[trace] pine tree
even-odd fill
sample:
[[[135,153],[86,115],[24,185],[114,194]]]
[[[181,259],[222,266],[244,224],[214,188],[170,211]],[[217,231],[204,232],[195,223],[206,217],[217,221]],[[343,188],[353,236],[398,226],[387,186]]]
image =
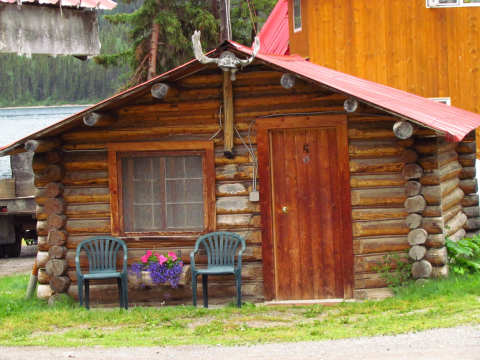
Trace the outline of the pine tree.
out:
[[[115,65],[123,60],[128,62],[132,71],[128,86],[135,85],[184,62],[192,58],[191,36],[195,30],[201,30],[204,49],[213,48],[219,41],[219,7],[224,0],[145,0],[138,9],[131,13],[121,13],[104,17],[113,24],[122,24],[130,26],[130,36],[131,46],[123,51],[95,57],[95,62],[107,66]],[[231,17],[233,40],[246,44],[250,44],[254,33],[259,23],[263,23],[275,4],[277,0],[231,0]]]

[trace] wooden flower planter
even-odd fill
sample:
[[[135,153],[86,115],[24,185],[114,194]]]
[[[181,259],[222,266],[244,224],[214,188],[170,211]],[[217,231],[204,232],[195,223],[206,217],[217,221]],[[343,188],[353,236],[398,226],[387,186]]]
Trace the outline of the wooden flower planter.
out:
[[[128,280],[129,284],[136,288],[146,287],[150,287],[163,286],[170,287],[171,285],[167,282],[158,284],[154,283],[150,276],[150,272],[146,271],[142,271],[140,280],[135,274],[129,273]],[[183,286],[191,284],[191,272],[190,265],[185,265],[183,268],[178,286]]]

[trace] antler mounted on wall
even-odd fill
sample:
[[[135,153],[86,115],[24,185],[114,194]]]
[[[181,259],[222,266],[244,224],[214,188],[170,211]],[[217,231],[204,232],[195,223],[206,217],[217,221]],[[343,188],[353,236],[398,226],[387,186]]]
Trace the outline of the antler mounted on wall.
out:
[[[240,59],[233,53],[229,51],[223,51],[219,58],[210,58],[204,55],[201,44],[200,39],[200,31],[195,31],[192,37],[192,41],[194,53],[197,60],[202,64],[215,63],[224,71],[230,71],[232,81],[235,80],[235,74],[239,69],[244,67],[250,64],[254,59],[260,48],[260,41],[258,37],[255,37],[254,41],[253,46],[252,56],[247,59]]]

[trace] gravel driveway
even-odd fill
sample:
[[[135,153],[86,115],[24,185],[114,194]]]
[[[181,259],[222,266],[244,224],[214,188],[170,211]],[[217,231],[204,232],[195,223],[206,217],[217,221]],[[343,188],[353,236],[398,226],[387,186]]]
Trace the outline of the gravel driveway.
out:
[[[30,273],[32,269],[37,251],[37,246],[23,246],[21,250],[21,255],[17,258],[0,258],[0,276],[3,276],[21,274]],[[0,360],[2,359],[2,355],[0,353]]]
[[[55,360],[59,359],[118,360],[149,360],[156,359],[169,360],[188,359],[199,360],[203,359],[232,360],[263,360],[267,359],[284,360],[310,360],[314,359],[331,360],[388,360],[392,359],[439,360],[475,360],[480,359],[480,327],[461,327],[446,329],[437,329],[411,334],[366,338],[313,342],[273,344],[249,346],[226,347],[216,346],[196,346],[104,349],[99,347],[74,349],[68,348],[16,347],[0,347],[0,360]]]

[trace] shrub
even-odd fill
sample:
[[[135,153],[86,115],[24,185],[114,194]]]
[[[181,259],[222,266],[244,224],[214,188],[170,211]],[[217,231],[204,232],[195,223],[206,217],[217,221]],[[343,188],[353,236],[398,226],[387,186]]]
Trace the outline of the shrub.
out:
[[[480,235],[475,235],[471,238],[464,238],[456,242],[449,239],[446,240],[446,244],[448,255],[449,269],[455,273],[463,275],[463,274],[480,272]]]

